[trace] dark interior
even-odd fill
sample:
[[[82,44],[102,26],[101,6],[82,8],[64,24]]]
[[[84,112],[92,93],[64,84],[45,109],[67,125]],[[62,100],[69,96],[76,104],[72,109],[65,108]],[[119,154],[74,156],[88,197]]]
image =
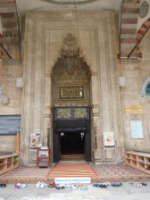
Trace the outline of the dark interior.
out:
[[[65,133],[60,133],[60,147],[61,155],[65,155],[78,154],[84,154],[84,133],[76,132],[63,132]]]
[[[55,107],[53,111],[54,111],[53,132],[53,161],[57,163],[61,160],[79,160],[83,159],[87,161],[87,162],[91,162],[91,142],[90,121],[89,117],[90,119],[89,107],[81,107],[85,112],[86,114],[82,116],[82,114],[80,117],[75,115],[76,111],[80,110],[80,107],[69,107],[65,108],[61,107]],[[69,110],[69,114],[66,118],[66,114],[65,116],[67,110]],[[63,113],[65,110],[65,114]]]

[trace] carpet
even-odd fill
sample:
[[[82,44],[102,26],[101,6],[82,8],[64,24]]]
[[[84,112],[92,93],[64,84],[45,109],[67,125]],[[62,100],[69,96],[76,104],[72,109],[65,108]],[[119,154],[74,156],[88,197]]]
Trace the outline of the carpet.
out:
[[[97,174],[91,166],[90,164],[86,163],[59,163],[49,172],[48,176],[49,178],[62,177],[85,177],[96,178],[98,175]]]

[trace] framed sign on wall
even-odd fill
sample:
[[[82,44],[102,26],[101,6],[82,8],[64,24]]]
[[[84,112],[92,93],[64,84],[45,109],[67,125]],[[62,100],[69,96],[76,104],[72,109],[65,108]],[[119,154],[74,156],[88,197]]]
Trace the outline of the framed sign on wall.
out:
[[[107,131],[103,133],[103,138],[104,146],[114,146],[115,145],[114,136],[114,132],[110,131]]]
[[[21,115],[0,115],[0,135],[17,135],[15,134],[20,133],[21,129]]]
[[[130,122],[131,134],[131,138],[135,138],[133,139],[139,138],[143,138],[143,132],[142,121],[140,120],[131,120]]]
[[[42,134],[40,133],[31,133],[30,136],[30,147],[33,148],[38,148],[42,146]]]

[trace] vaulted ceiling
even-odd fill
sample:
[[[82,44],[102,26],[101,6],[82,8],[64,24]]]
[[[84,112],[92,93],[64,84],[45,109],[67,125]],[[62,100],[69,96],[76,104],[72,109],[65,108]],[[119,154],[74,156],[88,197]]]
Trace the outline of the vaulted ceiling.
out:
[[[35,10],[33,11],[44,10],[69,10],[67,11],[74,10],[97,10],[110,9],[115,10],[118,16],[119,30],[118,28],[119,33],[120,45],[120,52],[118,52],[118,58],[141,57],[141,53],[139,49],[139,44],[141,40],[145,33],[149,30],[150,22],[150,1],[148,0],[0,0],[0,45],[1,47],[0,54],[2,50],[8,59],[13,59],[12,54],[14,55],[16,51],[15,59],[20,59],[20,55],[16,52],[21,49],[21,43],[22,37],[24,30],[23,21],[24,23],[25,13],[28,11]]]

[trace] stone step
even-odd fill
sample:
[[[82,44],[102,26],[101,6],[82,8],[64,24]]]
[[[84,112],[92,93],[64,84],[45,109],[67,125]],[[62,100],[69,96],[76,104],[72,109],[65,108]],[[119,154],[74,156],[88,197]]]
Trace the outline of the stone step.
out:
[[[84,160],[85,159],[84,154],[70,154],[66,155],[61,155],[61,160]]]

